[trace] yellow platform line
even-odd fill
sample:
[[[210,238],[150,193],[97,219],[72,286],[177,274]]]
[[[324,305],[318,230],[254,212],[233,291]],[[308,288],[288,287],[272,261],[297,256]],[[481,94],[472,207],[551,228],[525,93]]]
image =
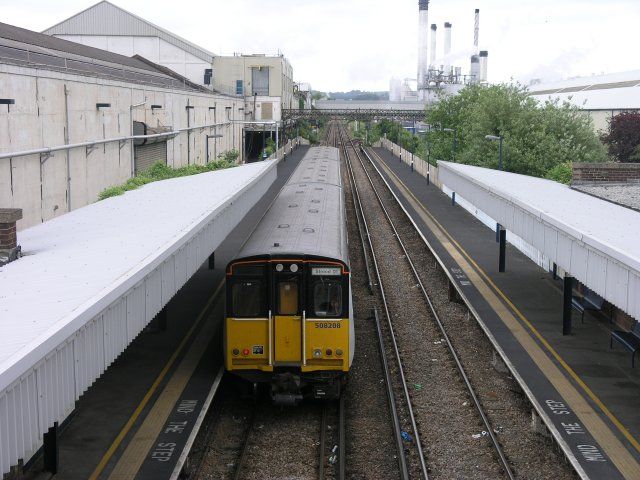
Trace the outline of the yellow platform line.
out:
[[[437,220],[402,181],[374,151],[382,167],[392,176],[392,180],[401,191],[418,214],[465,273],[534,361],[552,383],[621,472],[627,478],[640,478],[640,465],[589,404],[583,396],[579,393],[511,313],[513,311],[576,382],[639,452],[640,445],[637,441],[575,372],[561,357],[546,340],[460,245]],[[501,302],[496,293],[506,302]]]
[[[133,426],[143,410],[158,388],[197,328],[204,318],[210,307],[224,286],[224,280],[222,280],[193,324],[152,384],[134,411],[103,456],[91,475],[90,480],[97,480],[126,436]]]

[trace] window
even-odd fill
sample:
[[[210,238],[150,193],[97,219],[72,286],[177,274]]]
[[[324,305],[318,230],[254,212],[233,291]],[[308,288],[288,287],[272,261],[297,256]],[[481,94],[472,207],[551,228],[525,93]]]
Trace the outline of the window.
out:
[[[323,280],[315,283],[313,291],[313,302],[315,315],[319,317],[333,317],[340,316],[342,312],[342,285],[337,281]]]
[[[269,96],[269,68],[265,66],[261,67],[252,67],[252,95]]]
[[[236,95],[241,96],[242,96],[244,91],[243,84],[243,80],[236,80]]]
[[[257,317],[262,313],[262,309],[264,294],[263,282],[260,280],[242,280],[233,284],[232,291],[233,312],[235,317]]]
[[[294,315],[298,313],[298,283],[295,281],[282,281],[278,283],[278,315]]]

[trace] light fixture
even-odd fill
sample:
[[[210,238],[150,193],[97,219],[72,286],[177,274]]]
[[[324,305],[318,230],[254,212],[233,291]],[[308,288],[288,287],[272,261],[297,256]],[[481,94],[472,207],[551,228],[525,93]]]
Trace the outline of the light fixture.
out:
[[[152,110],[158,109],[162,109],[163,108],[162,105],[154,104],[150,106]]]
[[[15,99],[10,99],[6,98],[8,99],[0,99],[0,104],[5,105],[7,105],[7,112],[11,111],[10,110],[10,105],[14,105],[15,103]]]
[[[106,108],[110,108],[111,106],[111,104],[109,103],[96,103],[96,107],[97,109]]]

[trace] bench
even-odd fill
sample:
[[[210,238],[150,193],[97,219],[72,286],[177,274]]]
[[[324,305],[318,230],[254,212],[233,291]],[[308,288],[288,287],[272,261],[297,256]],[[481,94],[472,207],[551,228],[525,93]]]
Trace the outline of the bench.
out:
[[[581,323],[584,323],[584,316],[585,310],[597,311],[601,310],[604,302],[603,298],[593,292],[588,290],[583,296],[572,296],[572,307],[576,310],[581,314]]]
[[[635,356],[640,347],[640,322],[637,322],[632,331],[615,330],[611,331],[610,347],[612,350],[614,339],[632,353],[632,369],[635,365]]]

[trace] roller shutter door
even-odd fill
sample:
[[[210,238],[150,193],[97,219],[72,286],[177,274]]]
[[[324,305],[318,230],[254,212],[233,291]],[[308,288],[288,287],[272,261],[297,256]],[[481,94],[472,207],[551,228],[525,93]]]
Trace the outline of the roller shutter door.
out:
[[[135,163],[135,172],[136,174],[147,169],[157,162],[161,162],[166,165],[167,161],[167,142],[158,142],[135,147],[134,155]]]

